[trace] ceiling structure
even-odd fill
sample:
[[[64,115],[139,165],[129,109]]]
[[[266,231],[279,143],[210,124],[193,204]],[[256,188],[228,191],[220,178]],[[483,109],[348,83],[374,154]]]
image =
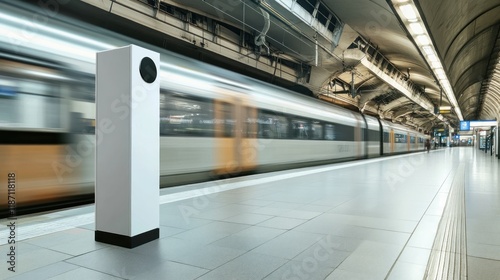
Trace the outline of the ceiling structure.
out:
[[[65,8],[71,6],[88,20],[92,20],[81,3],[101,12],[133,22],[167,36],[191,44],[190,52],[194,50],[236,61],[245,67],[250,66],[266,74],[268,81],[285,80],[294,85],[307,87],[316,97],[427,132],[438,126],[458,127],[460,120],[496,119],[500,118],[500,32],[500,0],[320,0],[93,0],[69,1]],[[401,7],[410,3],[430,38],[425,44],[431,44],[438,57],[458,104],[456,109],[442,89],[441,77],[436,74],[434,64],[427,59],[428,55],[421,48]],[[104,18],[100,17],[94,22],[106,26]],[[439,111],[445,105],[453,108]]]

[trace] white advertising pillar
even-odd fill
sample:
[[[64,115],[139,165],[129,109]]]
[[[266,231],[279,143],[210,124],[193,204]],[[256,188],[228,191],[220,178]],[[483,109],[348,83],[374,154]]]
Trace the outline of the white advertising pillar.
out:
[[[95,241],[102,242],[128,248],[132,248],[159,238],[159,78],[160,54],[133,45],[116,49],[97,53],[96,90],[96,185],[95,193],[96,221]]]

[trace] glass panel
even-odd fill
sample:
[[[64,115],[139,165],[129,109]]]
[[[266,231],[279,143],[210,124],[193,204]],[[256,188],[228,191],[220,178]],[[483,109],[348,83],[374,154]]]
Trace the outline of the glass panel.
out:
[[[335,125],[331,124],[325,124],[325,140],[334,140],[336,139],[335,130]]]
[[[318,10],[317,14],[316,15],[317,18],[321,24],[326,25],[326,23],[330,13],[324,4],[320,4]]]
[[[313,13],[316,2],[316,0],[297,0],[297,4],[298,4],[304,8],[307,11],[311,14]]]
[[[167,93],[160,93],[160,135],[177,136],[196,136],[213,137],[214,133],[214,123],[213,104],[210,100],[197,98],[192,96]]]
[[[395,134],[395,143],[407,143],[407,135],[401,134]]]
[[[293,133],[292,138],[297,139],[308,139],[309,137],[309,125],[307,121],[302,119],[292,119],[292,125]]]
[[[312,139],[318,140],[322,140],[323,138],[323,127],[321,122],[317,121],[312,121],[312,126],[311,124],[312,132]]]
[[[246,107],[244,108],[245,116],[245,129],[246,129],[245,133],[242,137],[252,138],[256,138],[257,136],[257,130],[256,128],[258,123],[258,119],[253,116],[254,108]]]
[[[267,138],[284,139],[288,139],[288,122],[286,118],[269,111],[259,111],[258,122],[258,130],[257,134],[259,138]]]
[[[389,132],[384,132],[383,135],[384,143],[389,143],[389,137],[390,139]]]

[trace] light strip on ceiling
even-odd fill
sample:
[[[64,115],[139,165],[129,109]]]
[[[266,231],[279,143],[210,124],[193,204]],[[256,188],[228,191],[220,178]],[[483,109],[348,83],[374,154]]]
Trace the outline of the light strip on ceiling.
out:
[[[425,27],[421,17],[412,0],[392,0],[393,5],[399,17],[405,26],[406,29],[411,36],[423,55],[428,64],[437,78],[441,87],[446,95],[459,119],[461,121],[463,120],[463,116],[450,83],[443,68],[442,63],[438,57],[436,50],[430,38],[429,33]]]

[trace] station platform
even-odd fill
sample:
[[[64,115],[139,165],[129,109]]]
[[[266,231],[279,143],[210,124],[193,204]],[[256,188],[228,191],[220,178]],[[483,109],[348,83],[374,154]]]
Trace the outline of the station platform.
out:
[[[218,279],[500,279],[500,180],[498,159],[472,148],[448,148],[426,152],[328,165],[234,178],[161,190],[160,223],[160,239],[130,249],[94,242],[94,207],[87,206],[20,217],[16,220],[16,255],[15,272],[9,271],[8,220],[1,220],[0,237],[0,279]]]

